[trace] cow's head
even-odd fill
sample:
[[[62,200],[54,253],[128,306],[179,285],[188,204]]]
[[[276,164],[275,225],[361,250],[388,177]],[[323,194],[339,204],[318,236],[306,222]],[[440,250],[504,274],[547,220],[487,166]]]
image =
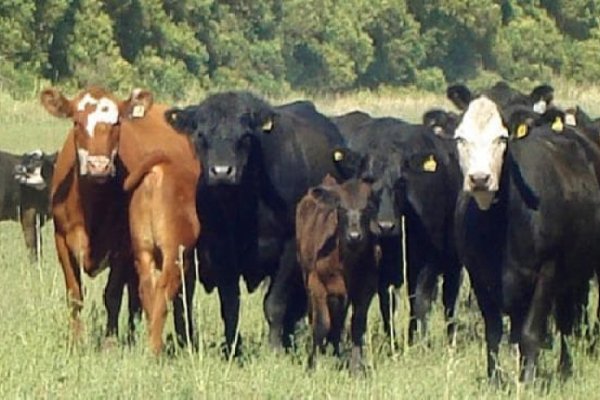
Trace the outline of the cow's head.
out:
[[[399,223],[401,216],[401,200],[402,184],[400,179],[401,169],[401,159],[387,154],[376,157],[371,154],[361,154],[345,148],[338,148],[333,151],[334,160],[342,176],[346,178],[356,178],[371,186],[371,190],[373,194],[373,201],[376,207],[376,213],[371,225],[371,231],[381,236],[391,236],[399,233]]]
[[[554,90],[552,86],[545,84],[541,84],[543,85],[536,86],[529,95],[531,103],[533,104],[533,110],[537,113],[544,114],[548,108],[552,103],[554,94]]]
[[[54,164],[56,160],[57,153],[47,154],[40,150],[36,150],[24,154],[21,158],[21,162],[15,166],[13,176],[18,183],[31,187],[38,190],[43,190],[48,186],[51,181],[54,170]]]
[[[90,87],[72,99],[67,99],[64,95],[54,88],[44,90],[41,95],[41,102],[48,112],[56,117],[72,119],[73,123],[72,133],[74,137],[79,173],[80,175],[101,181],[116,174],[115,159],[118,147],[120,130],[120,122],[125,118],[142,118],[151,106],[153,101],[151,93],[137,89],[133,91],[129,99],[121,101],[104,89],[97,87]]]
[[[376,211],[376,206],[371,186],[367,183],[358,179],[350,179],[339,185],[334,178],[329,175],[327,175],[320,186],[312,190],[314,196],[337,210],[338,232],[341,241],[347,246],[354,249],[363,247],[370,236],[370,226],[375,217]]]
[[[483,96],[471,101],[455,133],[460,167],[464,178],[463,185],[463,190],[471,194],[475,199],[480,209],[485,210],[490,207],[495,194],[499,190],[500,177],[509,135],[496,104],[487,97]]]
[[[208,185],[235,185],[240,184],[242,177],[252,155],[257,149],[260,135],[276,134],[278,121],[275,112],[268,104],[249,93],[241,92],[226,92],[210,96],[198,105],[182,109],[174,108],[167,111],[165,116],[167,120],[177,131],[191,135],[196,147],[198,155],[202,161],[204,170],[209,172],[205,175]]]
[[[423,125],[429,127],[434,134],[442,138],[449,139],[453,138],[458,120],[458,116],[454,113],[438,109],[433,109],[423,113]]]

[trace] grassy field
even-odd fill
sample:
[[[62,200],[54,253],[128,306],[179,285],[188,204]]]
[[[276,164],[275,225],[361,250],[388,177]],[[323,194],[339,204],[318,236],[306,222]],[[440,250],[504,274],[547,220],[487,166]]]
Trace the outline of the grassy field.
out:
[[[179,399],[278,398],[461,399],[587,399],[600,397],[600,361],[586,354],[584,343],[573,343],[575,375],[564,383],[554,375],[558,357],[558,346],[543,353],[540,361],[541,375],[531,388],[518,384],[517,358],[504,340],[500,357],[507,383],[501,387],[490,387],[485,376],[485,348],[482,338],[483,324],[475,305],[468,306],[463,288],[458,312],[459,332],[453,347],[446,344],[440,303],[436,303],[432,314],[428,342],[407,347],[404,331],[407,325],[407,302],[403,290],[395,323],[401,330],[396,347],[392,347],[382,331],[377,307],[371,307],[367,340],[368,373],[366,377],[350,376],[333,357],[321,357],[316,371],[307,374],[305,367],[310,336],[305,327],[298,334],[298,350],[292,354],[273,354],[266,344],[267,326],[262,313],[262,290],[243,295],[240,328],[245,340],[245,355],[239,360],[226,360],[221,355],[222,328],[216,294],[206,294],[200,287],[194,300],[195,321],[200,337],[199,352],[180,351],[172,356],[153,357],[147,350],[143,322],[139,328],[137,344],[129,346],[123,344],[106,349],[100,346],[105,318],[102,296],[106,273],[95,279],[84,278],[86,298],[83,316],[86,326],[85,342],[74,349],[68,346],[67,311],[63,278],[54,250],[51,224],[44,228],[44,256],[40,265],[31,265],[28,261],[19,226],[14,222],[1,222],[0,227],[0,280],[2,287],[0,298],[0,398],[99,399],[110,398]],[[16,103],[0,94],[0,149],[18,152],[39,148],[49,151],[57,149],[62,143],[68,124],[48,116],[36,102]],[[377,115],[394,115],[417,121],[424,110],[432,106],[449,106],[442,97],[420,95],[359,93],[354,95],[316,99],[318,106],[326,113],[337,114],[356,109],[362,109]],[[557,99],[566,105],[579,103],[594,116],[599,114],[600,102],[595,102],[592,90],[559,88]],[[166,333],[173,330],[169,322]]]

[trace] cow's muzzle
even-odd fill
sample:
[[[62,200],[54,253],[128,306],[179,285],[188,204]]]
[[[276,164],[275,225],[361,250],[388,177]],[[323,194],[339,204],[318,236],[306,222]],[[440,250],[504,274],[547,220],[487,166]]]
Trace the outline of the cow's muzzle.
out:
[[[116,156],[116,149],[111,154],[111,156],[99,155],[90,155],[86,150],[80,149],[78,151],[80,171],[80,175],[95,178],[106,178],[115,176],[116,172],[116,169],[114,160]]]
[[[208,178],[210,184],[236,184],[237,180],[236,167],[229,165],[214,165],[209,168]]]

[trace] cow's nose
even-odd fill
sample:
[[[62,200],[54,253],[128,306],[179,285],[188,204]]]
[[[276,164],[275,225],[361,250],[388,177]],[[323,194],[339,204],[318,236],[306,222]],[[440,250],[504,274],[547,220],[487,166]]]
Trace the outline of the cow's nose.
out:
[[[353,242],[359,241],[362,237],[362,234],[358,231],[352,231],[348,232],[348,239]]]
[[[377,222],[378,226],[382,232],[389,232],[393,230],[395,226],[395,223],[392,221],[379,221]]]
[[[218,165],[210,168],[210,174],[214,177],[221,178],[219,177],[224,177],[228,178],[233,176],[235,173],[235,168],[231,166],[223,165]]]
[[[471,182],[473,189],[477,190],[478,189],[486,189],[491,177],[491,175],[486,173],[476,173],[468,175]]]
[[[90,156],[87,163],[88,169],[92,175],[103,175],[108,173],[110,168],[110,160],[108,157],[100,156]]]

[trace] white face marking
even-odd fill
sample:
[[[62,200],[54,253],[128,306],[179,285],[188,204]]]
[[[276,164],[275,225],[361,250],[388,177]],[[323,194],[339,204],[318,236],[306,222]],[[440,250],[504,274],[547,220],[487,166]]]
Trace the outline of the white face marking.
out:
[[[504,126],[496,104],[487,98],[483,96],[471,102],[460,124],[456,130],[457,145],[460,166],[464,177],[463,190],[469,192],[496,192],[499,187],[500,177],[508,132]],[[479,206],[483,209],[489,208],[493,196],[478,196],[483,202]]]
[[[534,104],[533,107],[533,111],[539,114],[544,114],[547,108],[547,104],[546,101],[542,100],[540,100]]]
[[[113,101],[105,97],[98,99],[93,98],[88,92],[79,102],[77,108],[78,111],[84,111],[88,105],[94,105],[96,106],[95,110],[89,113],[87,117],[87,121],[86,130],[89,136],[93,137],[95,128],[98,123],[104,123],[112,125],[116,124],[118,122],[119,112],[117,104]]]

